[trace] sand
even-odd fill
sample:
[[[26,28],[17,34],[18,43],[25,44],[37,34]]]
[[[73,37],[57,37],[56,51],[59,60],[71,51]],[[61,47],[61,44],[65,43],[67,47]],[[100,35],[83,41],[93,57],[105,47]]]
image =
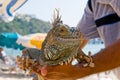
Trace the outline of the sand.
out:
[[[8,74],[0,73],[0,80],[32,80],[32,78],[30,77],[25,77],[24,75],[18,74]]]
[[[11,71],[13,72],[5,70],[0,70],[0,80],[32,80],[32,77],[26,76],[24,72],[22,70],[16,71]]]

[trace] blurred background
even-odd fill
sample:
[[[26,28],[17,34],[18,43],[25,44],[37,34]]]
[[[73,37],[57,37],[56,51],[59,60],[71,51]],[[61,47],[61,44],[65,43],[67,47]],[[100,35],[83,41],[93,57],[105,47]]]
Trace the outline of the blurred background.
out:
[[[60,14],[62,15],[62,19],[64,23],[69,25],[71,27],[76,27],[77,24],[81,18],[83,14],[85,6],[86,6],[87,0],[74,0],[76,1],[70,0],[51,0],[53,1],[45,0],[4,0],[0,0],[0,47],[3,48],[4,57],[6,58],[6,62],[5,63],[1,61],[0,66],[0,80],[4,80],[2,79],[9,80],[21,80],[18,78],[21,78],[23,80],[29,80],[33,79],[31,77],[27,77],[25,73],[17,67],[16,58],[17,55],[20,55],[21,57],[21,53],[24,48],[34,48],[41,49],[41,45],[45,38],[47,34],[47,33],[51,28],[50,24],[53,16],[53,12],[55,8],[59,8],[60,10]],[[120,69],[116,69],[114,70],[96,74],[79,80],[86,80],[90,79],[97,80],[118,80],[120,79],[119,74],[120,76]],[[104,48],[104,45],[102,40],[98,38],[94,39],[93,38],[83,50],[86,54],[90,51],[94,54]]]

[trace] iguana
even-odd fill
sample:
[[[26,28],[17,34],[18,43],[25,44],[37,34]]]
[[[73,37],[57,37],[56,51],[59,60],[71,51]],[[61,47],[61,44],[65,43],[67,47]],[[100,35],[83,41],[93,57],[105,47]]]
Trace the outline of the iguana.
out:
[[[49,65],[62,65],[66,64],[66,66],[69,62],[69,64],[75,59],[77,59],[80,63],[84,61],[87,62],[83,65],[85,66],[94,67],[94,64],[91,57],[90,52],[89,55],[84,54],[84,53],[80,48],[80,44],[81,46],[83,36],[82,34],[77,27],[70,27],[62,22],[61,17],[59,14],[59,10],[56,9],[56,11],[54,15],[52,25],[52,29],[48,32],[46,37],[42,45],[42,46],[41,50],[33,49],[30,48],[28,49],[23,50],[24,61],[23,62],[23,69],[32,69],[30,70],[34,69],[33,71],[39,72],[41,68],[40,66]],[[35,66],[37,66],[40,65],[38,69],[38,66],[35,71]],[[24,56],[29,56],[29,60],[27,57]],[[37,61],[37,62],[35,65],[34,63]],[[17,58],[20,60],[20,57]],[[36,59],[34,62],[33,59]],[[34,66],[34,67],[32,66],[33,64]],[[30,65],[27,64],[29,63]],[[31,60],[32,58],[32,62]]]

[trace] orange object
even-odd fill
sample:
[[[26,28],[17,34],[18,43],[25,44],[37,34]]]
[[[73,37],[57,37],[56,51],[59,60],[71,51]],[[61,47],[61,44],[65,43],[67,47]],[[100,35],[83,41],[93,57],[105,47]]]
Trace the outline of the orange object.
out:
[[[41,49],[42,45],[43,42],[47,34],[43,33],[37,33],[36,35],[31,38],[30,43],[35,46],[36,46],[37,49]]]

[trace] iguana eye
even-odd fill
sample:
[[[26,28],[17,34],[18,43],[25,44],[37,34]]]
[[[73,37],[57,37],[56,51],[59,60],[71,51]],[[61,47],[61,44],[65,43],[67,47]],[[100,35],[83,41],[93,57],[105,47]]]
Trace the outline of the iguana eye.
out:
[[[60,33],[65,31],[65,27],[63,25],[59,26],[59,29],[58,30]]]
[[[67,25],[62,25],[64,24],[58,26],[59,28],[55,31],[56,33],[56,35],[63,36],[68,35],[69,34],[69,30]]]
[[[64,32],[64,29],[60,29],[60,32]]]

